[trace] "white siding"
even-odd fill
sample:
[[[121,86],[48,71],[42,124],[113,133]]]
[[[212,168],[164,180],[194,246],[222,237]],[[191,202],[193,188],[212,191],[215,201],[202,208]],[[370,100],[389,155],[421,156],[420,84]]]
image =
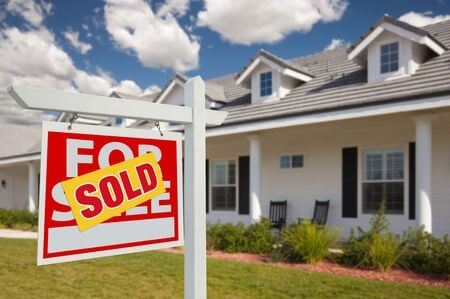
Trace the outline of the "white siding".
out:
[[[0,208],[13,209],[23,209],[28,208],[28,169],[26,164],[22,164],[22,165],[0,168],[0,183],[3,178],[6,182],[6,188],[3,188],[0,184]]]
[[[361,215],[361,202],[359,198],[358,219],[342,218],[341,203],[342,147],[357,146],[359,150],[374,147],[406,147],[415,137],[415,124],[409,116],[402,117],[388,117],[331,123],[322,125],[297,127],[267,131],[261,134],[262,150],[262,159],[261,206],[263,215],[268,216],[270,200],[288,200],[288,222],[293,222],[299,218],[312,218],[315,199],[331,199],[328,224],[340,227],[343,232],[348,233],[351,227],[361,226],[366,228],[371,215]],[[450,137],[450,121],[442,117],[433,126],[433,188],[432,193],[433,225],[434,233],[438,235],[450,232]],[[243,134],[225,137],[208,139],[207,146],[207,158],[236,158],[241,155],[248,155],[248,140]],[[405,177],[405,214],[400,216],[388,216],[392,231],[400,234],[410,226],[415,227],[415,220],[408,220],[408,181],[406,172]],[[287,154],[304,154],[304,168],[290,169],[279,169],[279,156]],[[249,217],[230,212],[220,214],[211,212],[208,219],[212,222],[243,221],[247,223],[251,221]],[[405,154],[405,164],[407,165],[408,157],[406,149]],[[362,164],[359,158],[358,165]]]

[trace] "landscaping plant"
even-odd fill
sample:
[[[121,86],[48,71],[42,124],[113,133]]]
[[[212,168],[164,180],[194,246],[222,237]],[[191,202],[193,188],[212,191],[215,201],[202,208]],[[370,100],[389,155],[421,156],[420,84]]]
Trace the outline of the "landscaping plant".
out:
[[[226,252],[242,252],[247,248],[246,241],[244,236],[245,228],[244,224],[240,223],[236,225],[229,223],[223,224],[219,222],[215,224],[208,224],[207,231],[207,243],[208,249],[222,250]]]
[[[354,266],[359,266],[372,268],[382,272],[389,270],[392,266],[399,266],[402,262],[401,258],[405,252],[405,248],[401,239],[388,231],[389,224],[384,213],[384,203],[382,203],[377,213],[370,221],[370,228],[366,232],[358,226],[358,236],[356,236],[352,230],[349,240],[344,244],[344,253],[339,259],[340,262]]]
[[[338,231],[335,229],[330,229],[324,226],[318,226],[308,222],[303,222],[298,224],[294,224],[284,230],[283,230],[281,238],[281,245],[290,259],[302,261],[309,263],[317,263],[322,261],[328,254],[328,249],[336,243],[338,239]]]
[[[416,271],[437,274],[450,274],[450,240],[447,234],[440,239],[426,232],[422,229],[410,229],[405,236],[405,242],[406,244],[405,253],[402,258],[403,264],[407,269]]]
[[[221,224],[223,223],[208,224],[207,229],[207,245],[208,249],[222,250],[226,252],[239,252],[262,253],[267,253],[271,251],[275,243],[275,238],[272,233],[269,219],[262,218],[261,220],[246,227],[241,223],[235,225],[231,223]]]
[[[271,252],[276,241],[271,229],[271,221],[266,218],[262,218],[260,221],[252,223],[251,225],[247,227],[244,233],[245,238],[246,242],[246,252],[255,253],[267,253]]]
[[[38,214],[30,212],[24,209],[22,210],[9,210],[0,208],[0,225],[7,228],[17,229],[24,230],[36,230],[38,223]]]

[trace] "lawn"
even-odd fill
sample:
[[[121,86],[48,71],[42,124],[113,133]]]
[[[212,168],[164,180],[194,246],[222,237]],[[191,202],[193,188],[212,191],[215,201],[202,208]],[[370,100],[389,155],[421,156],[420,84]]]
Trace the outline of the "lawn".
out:
[[[179,298],[183,296],[183,255],[158,252],[150,252],[112,257],[86,261],[37,267],[35,263],[36,253],[36,240],[22,240],[0,239],[0,298],[34,298],[38,297],[55,298],[75,297],[80,298],[94,297],[99,298]],[[257,265],[208,259],[208,293],[210,298],[409,298],[450,298],[450,289],[416,285],[365,280],[326,274],[279,268],[269,265]]]

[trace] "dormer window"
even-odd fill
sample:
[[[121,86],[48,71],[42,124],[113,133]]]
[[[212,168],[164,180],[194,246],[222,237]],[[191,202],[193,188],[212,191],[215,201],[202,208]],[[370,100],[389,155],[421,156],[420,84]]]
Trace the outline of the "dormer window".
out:
[[[266,72],[260,74],[260,95],[261,97],[268,96],[272,94],[272,72]]]
[[[381,58],[381,65],[380,70],[382,74],[398,71],[399,67],[399,46],[398,42],[393,42],[395,43],[392,43],[381,45],[381,52],[380,50]]]

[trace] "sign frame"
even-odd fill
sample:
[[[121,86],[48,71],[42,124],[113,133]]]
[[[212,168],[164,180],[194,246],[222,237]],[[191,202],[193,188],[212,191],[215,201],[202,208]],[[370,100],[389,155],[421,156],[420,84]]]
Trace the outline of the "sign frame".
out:
[[[184,152],[185,162],[184,177],[185,243],[184,266],[184,282],[185,290],[184,297],[190,299],[206,299],[206,219],[205,184],[206,174],[204,165],[206,157],[205,127],[222,125],[229,112],[205,109],[206,98],[205,89],[205,83],[199,75],[189,79],[184,85],[184,98],[185,106],[180,106],[154,103],[128,99],[113,99],[109,97],[73,93],[37,88],[18,86],[9,86],[8,93],[23,109],[45,110],[127,118],[164,121],[185,124],[185,141]]]
[[[80,260],[131,253],[175,247],[184,245],[183,225],[184,221],[183,216],[183,185],[181,153],[182,153],[182,134],[177,132],[165,132],[164,136],[160,136],[159,132],[140,129],[117,127],[111,127],[77,124],[73,124],[71,131],[68,128],[69,123],[44,121],[42,128],[41,165],[41,174],[39,198],[39,214],[38,237],[37,264],[43,265]],[[44,241],[46,198],[47,168],[48,132],[64,132],[77,134],[78,133],[96,136],[115,136],[135,138],[148,138],[162,140],[172,140],[176,141],[177,158],[177,180],[178,228],[178,240],[157,244],[142,245],[87,253],[83,253],[57,257],[43,258]]]

